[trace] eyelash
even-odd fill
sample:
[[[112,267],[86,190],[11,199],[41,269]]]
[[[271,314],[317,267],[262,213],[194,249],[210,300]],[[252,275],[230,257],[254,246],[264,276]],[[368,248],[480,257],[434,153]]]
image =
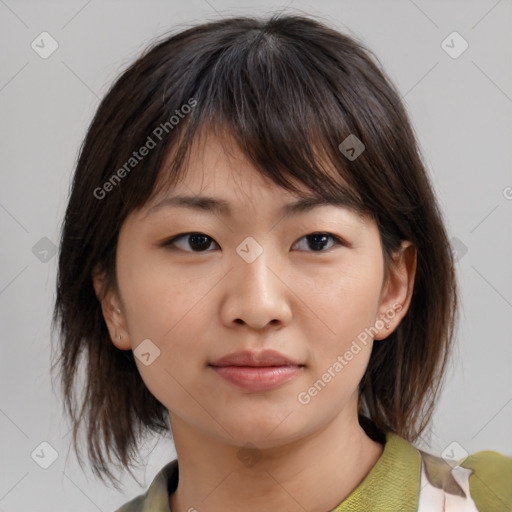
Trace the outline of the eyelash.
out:
[[[176,249],[172,247],[174,243],[181,239],[184,239],[189,236],[203,236],[212,241],[216,243],[213,238],[203,233],[199,232],[191,232],[187,233],[183,233],[175,236],[170,239],[163,242],[161,247],[168,247],[172,249]],[[347,244],[339,237],[330,233],[326,232],[313,232],[300,238],[296,243],[301,240],[311,236],[320,235],[325,235],[333,240],[334,244],[327,249],[330,249],[335,246],[346,246]],[[196,253],[197,254],[211,252],[207,250],[201,251],[188,250],[178,249],[184,252]],[[308,252],[324,253],[328,250],[321,250],[319,251],[305,251]]]

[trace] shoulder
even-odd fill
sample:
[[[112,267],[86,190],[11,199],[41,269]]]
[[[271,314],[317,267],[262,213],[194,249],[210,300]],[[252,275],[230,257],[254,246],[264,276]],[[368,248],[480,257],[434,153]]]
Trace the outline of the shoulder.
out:
[[[176,489],[178,481],[178,464],[177,460],[173,460],[162,468],[156,475],[146,492],[134,498],[120,507],[114,512],[170,512],[169,495]]]
[[[493,451],[481,451],[458,460],[450,460],[434,456],[418,449],[421,456],[422,464],[419,503],[419,510],[426,510],[435,505],[446,507],[438,510],[462,510],[470,512],[509,512],[512,508],[512,458]]]
[[[477,452],[460,461],[458,465],[472,471],[469,480],[471,495],[477,505],[479,510],[500,511],[508,511],[512,510],[512,457],[504,455],[494,451],[486,451]]]
[[[119,508],[113,512],[139,512],[143,511],[144,502],[145,498],[145,495],[140,495],[126,503]]]

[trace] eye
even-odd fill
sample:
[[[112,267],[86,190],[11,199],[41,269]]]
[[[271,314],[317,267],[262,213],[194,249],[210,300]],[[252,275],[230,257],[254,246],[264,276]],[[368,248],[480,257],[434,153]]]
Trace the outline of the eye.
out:
[[[219,247],[215,241],[209,236],[203,233],[195,232],[191,233],[184,233],[176,236],[162,243],[162,247],[167,247],[172,246],[177,248],[186,252],[211,252],[207,250],[213,243]],[[306,235],[293,245],[299,245],[301,241],[305,240],[308,247],[313,248],[313,252],[323,252],[330,238],[333,242],[327,249],[336,245],[345,245],[341,239],[333,234],[321,232]],[[309,250],[303,245],[302,250]]]
[[[205,234],[201,233],[197,233],[185,233],[174,237],[169,240],[165,241],[161,246],[175,246],[182,250],[189,252],[210,252],[205,250],[210,246],[212,242],[216,244],[212,238]],[[187,246],[193,249],[191,250],[187,249]]]
[[[329,233],[318,232],[316,233],[308,234],[300,239],[296,244],[303,240],[306,240],[309,247],[314,247],[313,252],[327,252],[321,250],[325,248],[325,247],[329,238],[335,242],[327,248],[330,248],[335,245],[344,245],[342,240],[336,236]]]

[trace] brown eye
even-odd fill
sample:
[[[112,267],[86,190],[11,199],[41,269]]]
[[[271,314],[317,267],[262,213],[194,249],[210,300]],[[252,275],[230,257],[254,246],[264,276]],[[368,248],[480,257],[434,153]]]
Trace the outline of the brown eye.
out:
[[[212,238],[205,234],[201,233],[185,233],[176,236],[162,244],[163,246],[167,247],[171,246],[187,252],[208,252],[207,250],[213,242],[216,244]]]
[[[299,241],[306,240],[307,242],[307,247],[312,248],[312,252],[327,252],[323,250],[328,244],[329,238],[335,242],[328,246],[328,249],[336,245],[344,245],[342,241],[337,237],[329,233],[320,233],[315,233],[309,234],[301,238]]]

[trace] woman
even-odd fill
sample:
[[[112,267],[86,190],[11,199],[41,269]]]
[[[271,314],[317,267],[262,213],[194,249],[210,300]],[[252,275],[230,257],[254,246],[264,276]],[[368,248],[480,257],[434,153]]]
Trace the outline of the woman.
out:
[[[172,432],[178,458],[161,469],[148,490],[118,511],[326,510],[509,510],[512,505],[512,458],[493,452],[480,452],[461,460],[439,459],[412,446],[431,419],[451,347],[456,316],[457,290],[452,256],[444,224],[409,121],[396,89],[360,43],[313,19],[299,16],[274,16],[266,20],[243,17],[210,22],[179,32],[152,46],[120,76],[100,105],[81,149],[63,228],[54,321],[61,329],[60,369],[67,407],[74,424],[75,447],[80,423],[86,425],[89,454],[95,473],[116,483],[106,458],[129,469],[142,431]],[[87,351],[86,390],[80,410],[71,390],[81,350]]]

